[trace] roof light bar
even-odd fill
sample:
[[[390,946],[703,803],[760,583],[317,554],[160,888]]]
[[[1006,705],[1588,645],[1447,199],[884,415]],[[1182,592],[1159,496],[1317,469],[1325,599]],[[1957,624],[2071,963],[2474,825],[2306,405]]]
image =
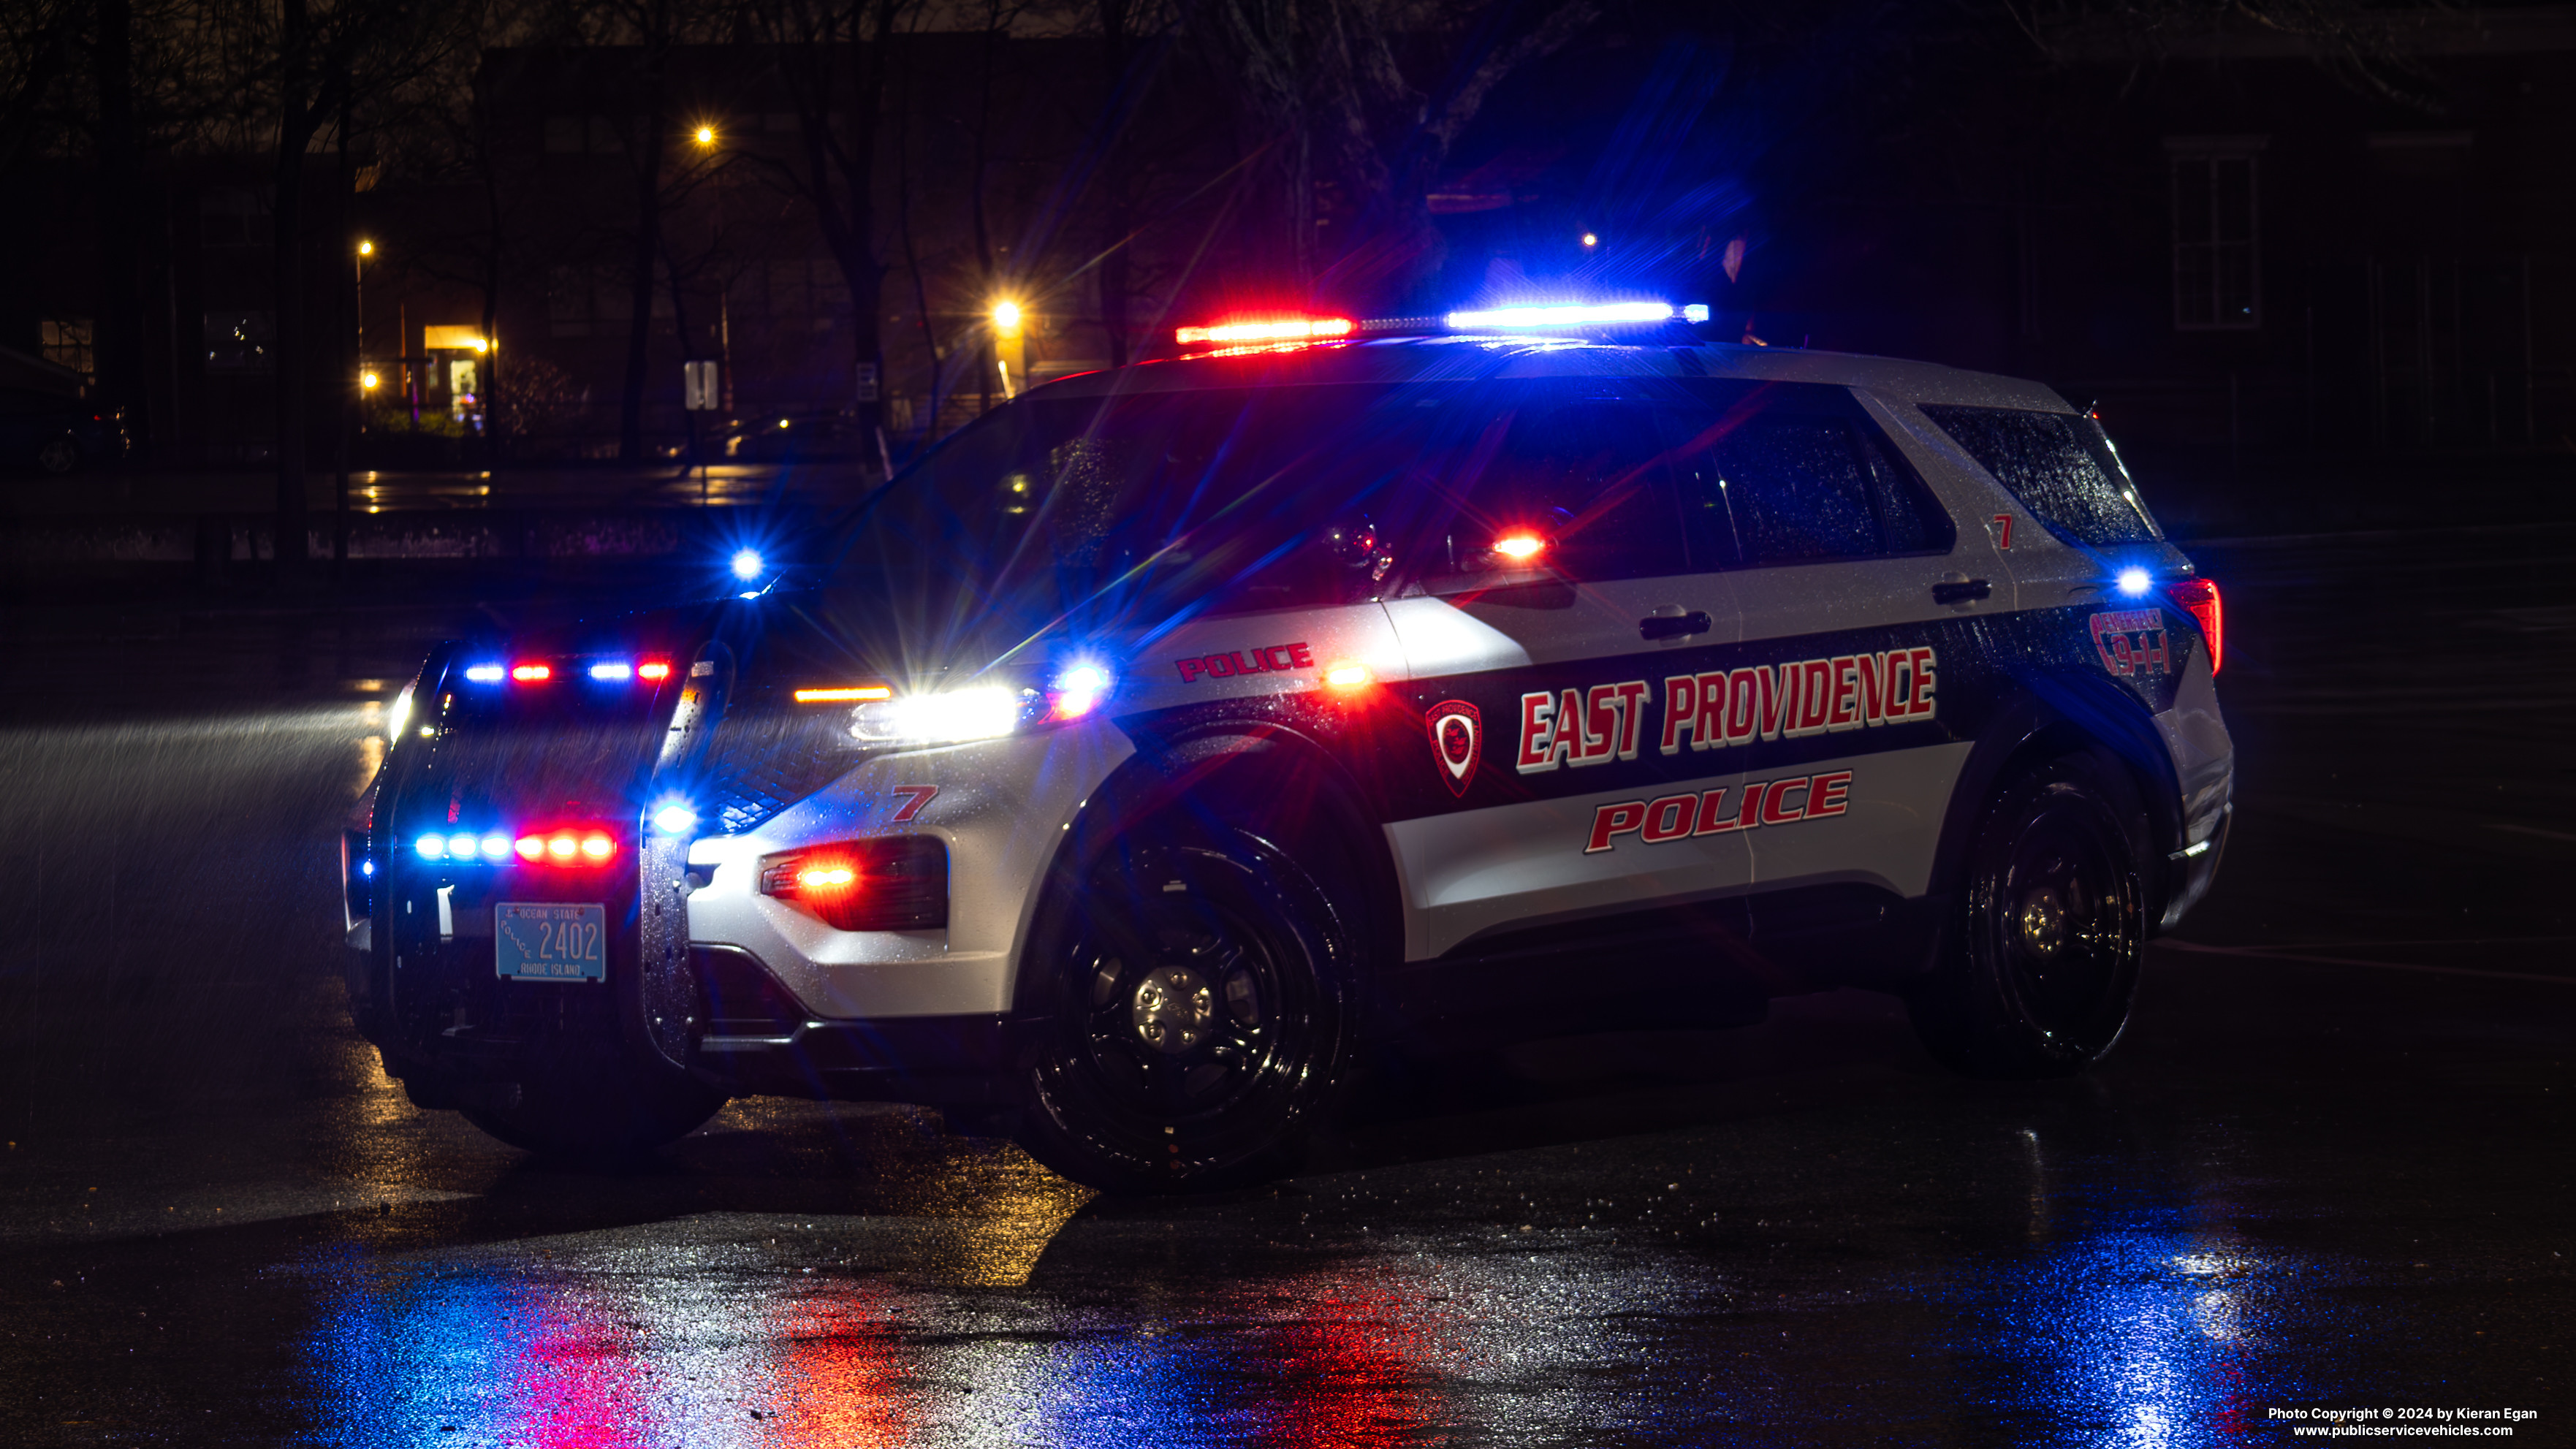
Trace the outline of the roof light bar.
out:
[[[1462,330],[1570,327],[1612,324],[1646,324],[1669,321],[1678,314],[1672,304],[1661,302],[1631,302],[1625,303],[1522,306],[1458,311],[1446,315],[1448,327]]]
[[[885,701],[893,698],[892,687],[885,685],[816,687],[797,689],[792,693],[796,703],[824,703]]]
[[[1211,326],[1177,328],[1176,340],[1180,345],[1284,341],[1345,337],[1357,330],[1357,323],[1346,317],[1308,318],[1300,317],[1233,321]]]
[[[505,671],[504,666],[496,663],[486,663],[471,666],[465,671],[466,677],[469,681],[480,683],[491,683],[500,681],[504,677]]]

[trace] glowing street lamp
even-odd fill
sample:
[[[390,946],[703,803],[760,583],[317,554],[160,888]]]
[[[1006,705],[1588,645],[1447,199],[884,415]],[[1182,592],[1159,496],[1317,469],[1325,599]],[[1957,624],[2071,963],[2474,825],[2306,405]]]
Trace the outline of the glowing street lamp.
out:
[[[718,137],[714,128],[709,125],[700,125],[694,130],[693,139],[699,146],[712,146]]]
[[[1015,396],[1018,387],[1025,381],[1015,382],[1014,372],[1024,381],[1026,373],[1026,350],[1023,308],[1014,300],[1005,298],[994,302],[989,314],[995,337],[995,354],[1003,398],[1007,400]]]
[[[362,389],[372,391],[380,386],[381,379],[378,373],[372,370],[363,371],[360,378]]]

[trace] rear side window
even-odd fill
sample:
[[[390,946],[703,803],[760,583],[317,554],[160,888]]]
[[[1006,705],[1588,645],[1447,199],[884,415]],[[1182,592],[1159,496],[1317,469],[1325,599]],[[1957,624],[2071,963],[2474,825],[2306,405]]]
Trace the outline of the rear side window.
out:
[[[1939,504],[1841,389],[1772,385],[1735,391],[1714,419],[1679,420],[1687,437],[1676,456],[1682,507],[1694,527],[1694,548],[1712,561],[1762,566],[1945,551],[1955,542],[1955,531]]]
[[[2041,521],[2079,544],[2095,546],[2152,542],[2163,537],[2097,421],[2080,415],[1925,403],[1920,410],[1952,438]]]
[[[1498,422],[1503,434],[1470,452],[1460,508],[1441,535],[1426,574],[1478,579],[1528,568],[1542,568],[1580,580],[1672,575],[1689,571],[1688,558],[1652,414],[1640,404],[1611,401],[1558,402],[1535,398]]]

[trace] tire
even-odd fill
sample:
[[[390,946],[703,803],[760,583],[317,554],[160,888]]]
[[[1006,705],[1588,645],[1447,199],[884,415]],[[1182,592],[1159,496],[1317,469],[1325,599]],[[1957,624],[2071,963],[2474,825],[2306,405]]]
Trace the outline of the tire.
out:
[[[1129,1195],[1209,1191],[1267,1180],[1293,1167],[1308,1131],[1331,1111],[1347,1078],[1353,1044],[1352,942],[1327,896],[1285,854],[1241,831],[1216,827],[1193,843],[1118,842],[1059,893],[1058,907],[1031,986],[1051,1018],[1025,1080],[1017,1138],[1030,1155],[1060,1175],[1107,1193]]]
[[[1932,1055],[1964,1075],[1987,1078],[2049,1078],[2077,1074],[2112,1050],[2127,1022],[2138,979],[2145,924],[2143,866],[2148,857],[2146,812],[2122,769],[2092,752],[2064,755],[2013,774],[1999,787],[1977,826],[1963,899],[1934,970],[1910,986],[1906,998],[1917,1033]]]
[[[638,1156],[683,1137],[713,1117],[729,1098],[688,1077],[630,1069],[589,1074],[553,1073],[522,1082],[518,1104],[505,1109],[482,1107],[463,1109],[466,1119],[485,1133],[509,1145],[544,1157],[576,1161],[611,1162]]]
[[[51,438],[39,445],[33,458],[37,466],[44,473],[57,476],[69,474],[77,470],[81,462],[81,454],[78,444],[72,437],[67,435]]]

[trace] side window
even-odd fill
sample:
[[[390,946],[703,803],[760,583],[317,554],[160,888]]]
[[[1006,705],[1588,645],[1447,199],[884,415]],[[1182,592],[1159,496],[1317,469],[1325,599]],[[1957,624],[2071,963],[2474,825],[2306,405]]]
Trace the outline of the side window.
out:
[[[1581,581],[1687,573],[1689,560],[1657,432],[1648,409],[1636,403],[1534,400],[1497,422],[1503,435],[1469,451],[1460,506],[1436,540],[1424,571],[1435,578],[1478,579],[1543,569]]]
[[[1955,542],[1955,530],[1937,501],[1866,420],[1843,410],[1808,410],[1776,405],[1759,392],[1747,395],[1686,445],[1680,463],[1683,513],[1693,520],[1695,543],[1712,557],[1758,566],[1945,551]],[[1734,535],[1732,555],[1717,530],[1730,520]]]
[[[2097,422],[2079,415],[1924,403],[1920,410],[1953,439],[2042,522],[2081,545],[2100,546],[2156,541],[2162,535]]]

